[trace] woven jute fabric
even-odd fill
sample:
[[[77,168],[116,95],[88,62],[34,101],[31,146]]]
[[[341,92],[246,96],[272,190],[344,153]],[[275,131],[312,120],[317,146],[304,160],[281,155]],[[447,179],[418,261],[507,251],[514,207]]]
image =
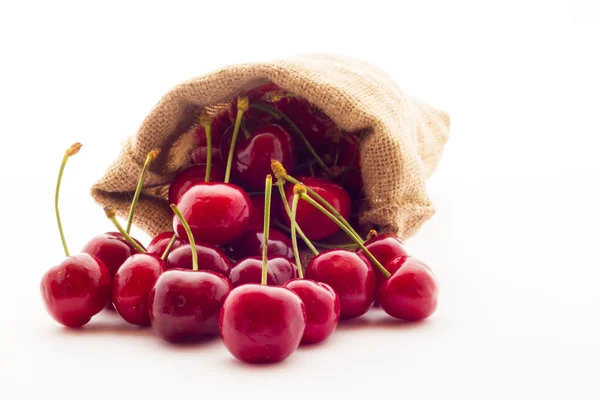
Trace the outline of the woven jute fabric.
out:
[[[112,205],[121,217],[126,217],[146,155],[154,148],[161,148],[162,152],[149,169],[133,222],[150,235],[172,230],[172,214],[167,202],[168,186],[175,174],[190,163],[189,154],[194,145],[191,127],[196,123],[200,109],[230,102],[238,93],[268,82],[272,82],[318,106],[342,129],[349,131],[363,130],[367,132],[360,145],[360,159],[367,205],[359,218],[363,226],[376,227],[381,231],[397,233],[402,239],[413,235],[435,212],[426,191],[426,180],[438,165],[448,136],[449,126],[449,115],[433,108],[400,90],[387,74],[363,61],[341,56],[314,54],[263,63],[233,65],[179,84],[167,93],[144,120],[136,135],[127,139],[118,157],[108,168],[107,172],[91,189],[92,196],[101,206]]]

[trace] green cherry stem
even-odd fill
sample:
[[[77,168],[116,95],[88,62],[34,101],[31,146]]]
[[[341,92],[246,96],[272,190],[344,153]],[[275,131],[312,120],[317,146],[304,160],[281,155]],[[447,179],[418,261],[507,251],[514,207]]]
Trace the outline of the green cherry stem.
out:
[[[356,236],[340,221],[331,213],[306,193],[306,188],[301,185],[295,185],[294,191],[298,190],[300,194],[300,198],[306,201],[316,208],[320,211],[336,224],[360,247],[367,256],[386,278],[387,278],[391,275],[372,254],[364,245],[360,239]]]
[[[139,245],[129,234],[122,226],[119,222],[116,217],[116,213],[112,206],[105,206],[104,209],[105,214],[107,217],[113,224],[117,229],[123,236],[126,241],[130,244],[138,251],[142,253],[146,252],[144,248]]]
[[[261,285],[267,285],[267,274],[268,252],[268,243],[270,223],[271,194],[272,192],[272,177],[269,173],[266,178],[265,183],[265,198],[264,205],[265,203],[264,214],[263,239],[262,256],[262,266]]]
[[[66,164],[69,158],[74,155],[78,153],[82,146],[81,143],[75,143],[66,150],[62,160],[57,180],[55,192],[55,212],[59,233],[61,238],[62,244],[66,257],[70,256],[63,229],[59,209],[59,194],[63,175]]]
[[[153,160],[157,158],[161,150],[156,148],[149,152],[144,163],[138,182],[131,205],[127,221],[126,231],[129,235],[132,225],[135,211],[141,192],[143,186],[144,180],[145,175],[150,164]]]
[[[244,120],[242,120],[241,127],[243,133],[246,139],[250,139],[251,137],[251,135],[248,129]]]
[[[291,214],[291,237],[293,248],[294,255],[298,272],[298,275],[300,279],[304,278],[302,265],[300,259],[297,241],[296,230],[297,225],[296,220],[297,211],[298,203],[300,197],[300,193],[294,193],[292,203]]]
[[[248,109],[248,97],[238,97],[237,102],[237,112],[235,124],[229,151],[226,169],[225,174],[224,183],[229,183],[233,158],[234,153],[237,139],[242,121],[243,115]]]
[[[189,243],[191,247],[192,257],[192,271],[198,271],[198,259],[196,246],[194,237],[191,231],[190,227],[188,223],[185,219],[176,205],[172,204],[170,206],[173,211],[182,224],[187,234]]]
[[[161,258],[164,262],[167,258],[174,244],[177,239],[177,234],[175,233],[173,233],[173,235],[169,242],[167,247],[163,253],[161,257]]]
[[[206,138],[207,155],[205,177],[205,182],[210,182],[210,177],[212,161],[212,137],[211,133],[212,119],[208,113],[204,109],[200,116],[200,124],[204,127]]]
[[[337,244],[330,244],[317,241],[310,241],[314,248],[315,247],[316,255],[318,255],[318,250],[317,252],[316,247],[326,249],[347,249],[354,250],[359,247],[355,243]],[[277,228],[282,230],[291,235],[291,229],[277,220],[273,220],[273,223]],[[299,225],[296,227],[299,228]]]

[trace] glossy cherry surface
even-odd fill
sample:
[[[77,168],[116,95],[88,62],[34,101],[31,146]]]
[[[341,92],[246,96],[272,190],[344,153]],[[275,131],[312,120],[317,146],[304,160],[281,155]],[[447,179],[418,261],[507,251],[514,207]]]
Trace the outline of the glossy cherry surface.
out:
[[[153,254],[143,253],[138,253],[126,260],[116,274],[113,282],[112,299],[115,309],[124,320],[132,324],[144,326],[150,325],[150,321],[148,307],[148,296],[157,279],[166,269],[165,265],[159,257]]]
[[[162,232],[154,237],[149,244],[147,248],[147,252],[154,254],[158,256],[162,256],[174,234],[174,232]],[[171,250],[172,251],[176,249],[183,245],[185,243],[177,236]]]
[[[370,239],[364,244],[367,249],[384,267],[388,262],[397,257],[408,256],[401,239],[394,235],[388,234],[382,234]],[[357,253],[365,257],[375,272],[378,286],[379,287],[384,279],[384,277],[379,270],[365,255],[362,249],[357,249]],[[392,273],[395,271],[388,271],[388,272]]]
[[[196,243],[196,249],[198,260],[198,270],[212,271],[228,277],[232,264],[222,250],[214,246],[206,244],[202,244]],[[192,270],[193,266],[192,261],[192,248],[190,244],[185,244],[170,253],[167,258],[165,267],[169,270],[173,269]]]
[[[256,256],[262,256],[263,242],[264,237],[262,229],[258,230],[251,229],[245,234],[229,246],[228,253],[233,259],[240,260],[247,257]],[[273,257],[281,256],[293,260],[294,256],[292,246],[292,241],[288,236],[274,228],[270,228],[267,246],[268,256]]]
[[[312,280],[325,283],[332,287],[339,297],[341,306],[340,319],[346,319],[355,318],[367,312],[372,306],[375,299],[377,288],[375,274],[372,268],[364,257],[353,252],[345,250],[331,250],[319,254],[310,261],[305,272],[305,277]]]
[[[320,211],[305,201],[300,200],[297,209],[297,220],[298,224],[310,240],[319,240],[327,238],[339,231],[339,227]],[[335,183],[319,178],[309,178],[297,178],[301,183],[310,188],[326,200],[330,204],[346,219],[350,216],[351,204],[350,196],[342,187]],[[293,185],[288,183],[285,187],[285,191],[286,197],[291,208],[294,194],[293,191]],[[289,227],[290,221],[283,208],[284,215]]]
[[[230,271],[229,277],[234,287],[240,286],[244,284],[253,283],[260,283],[262,274],[262,257],[248,257],[238,262]],[[270,285],[282,285],[286,282],[297,277],[297,270],[295,265],[289,259],[281,257],[268,258],[267,267],[267,283]]]
[[[220,183],[202,183],[192,187],[182,196],[177,206],[190,226],[193,235],[196,241],[216,245],[221,245],[230,243],[240,237],[248,230],[250,219],[251,204],[249,196],[240,188],[232,184]],[[174,217],[174,229],[179,237],[187,237],[185,230],[178,218]]]
[[[102,310],[110,299],[111,287],[111,277],[108,268],[95,256],[86,253],[82,253],[68,257],[45,273],[42,278],[40,287],[43,301],[48,313],[58,322],[68,327],[79,327],[85,325],[91,318]]]
[[[222,275],[208,271],[177,270],[168,270],[159,277],[149,295],[149,314],[152,328],[156,334],[167,341],[178,342],[196,340],[209,336],[219,334],[218,322],[221,308],[226,297],[232,289],[231,283]]]
[[[205,182],[206,164],[194,164],[180,171],[173,180],[169,189],[169,200],[170,204],[178,204],[181,197],[192,187],[197,184]],[[223,181],[224,177],[224,171],[219,165],[211,165],[211,169],[210,182],[216,182]]]
[[[377,299],[382,309],[390,315],[396,318],[409,321],[423,320],[433,314],[437,308],[439,287],[437,280],[428,266],[414,257],[398,257],[385,264],[385,268],[389,271],[394,271],[390,277],[383,282],[378,292]]]
[[[262,231],[264,228],[264,195],[254,194],[250,196],[252,207],[250,218],[250,224],[249,229],[254,229]],[[284,221],[281,207],[282,203],[279,194],[275,193],[271,199],[271,215],[270,213],[271,221],[276,220],[280,222]]]
[[[306,325],[305,307],[299,296],[287,288],[253,284],[247,284],[232,290],[223,305],[220,316],[220,331],[223,342],[232,355],[240,360],[251,363],[269,363],[282,361],[291,355],[297,348],[302,338]]]
[[[327,284],[307,279],[294,279],[283,285],[298,295],[304,303],[306,312],[306,327],[302,339],[302,343],[318,343],[327,339],[333,332],[336,328],[340,317],[340,302],[339,297],[335,291]]]
[[[82,252],[93,255],[102,261],[109,271],[112,279],[124,261],[132,255],[139,252],[130,244],[129,244],[119,232],[106,232],[108,233],[101,234],[93,238],[83,247]]]

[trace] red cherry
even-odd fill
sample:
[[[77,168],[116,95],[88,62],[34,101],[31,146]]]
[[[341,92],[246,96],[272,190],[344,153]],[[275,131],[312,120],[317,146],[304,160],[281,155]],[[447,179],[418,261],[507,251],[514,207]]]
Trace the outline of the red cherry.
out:
[[[213,272],[205,271],[177,270],[168,270],[159,277],[149,295],[149,314],[152,328],[156,334],[167,341],[178,342],[201,339],[203,337],[219,334],[218,322],[220,310],[225,299],[233,287],[228,279],[221,275]]]
[[[101,260],[108,269],[112,278],[124,261],[132,255],[139,252],[130,244],[126,241],[121,233],[117,232],[108,232],[92,238],[83,248],[82,253],[90,254]],[[140,242],[136,240],[139,245],[143,247]]]
[[[377,296],[377,300],[384,311],[395,318],[410,321],[417,321],[425,319],[432,315],[436,311],[438,300],[438,283],[430,268],[414,257],[398,257],[387,263],[384,267],[393,274],[382,283]]]
[[[178,206],[183,216],[188,222],[196,241],[217,245],[229,244],[243,235],[249,227],[251,206],[250,198],[243,190],[232,184],[210,182],[198,184],[189,189],[179,200]],[[179,237],[187,237],[183,226],[177,217],[173,218],[174,229]]]
[[[263,228],[259,230],[250,230],[245,234],[230,245],[228,251],[232,258],[239,260],[246,257],[257,256],[262,256],[263,241],[264,237],[263,232]],[[283,233],[273,228],[269,230],[267,249],[269,257],[275,257],[279,256],[287,258],[291,260],[294,258],[291,239]]]
[[[232,355],[240,360],[251,363],[269,363],[282,361],[291,355],[297,348],[302,338],[306,325],[306,318],[305,307],[301,299],[292,291],[286,288],[254,284],[249,284],[233,289],[223,304],[220,316],[220,330],[223,342]]]
[[[354,318],[364,314],[372,307],[376,294],[376,282],[375,273],[370,265],[364,257],[353,252],[345,250],[330,250],[317,255],[309,262],[305,274],[306,278],[325,283],[331,286],[339,296],[341,308],[340,319],[346,319]]]
[[[394,258],[408,255],[400,238],[394,235],[388,234],[382,234],[368,240],[364,245],[379,262],[384,266]],[[367,258],[362,249],[359,248],[355,251],[366,258],[375,272],[377,280],[378,289],[385,278],[384,277],[376,266]],[[387,270],[392,274],[394,271]]]
[[[200,244],[196,243],[196,248],[198,259],[199,270],[212,271],[228,277],[232,267],[231,263],[223,251],[216,247],[206,244]],[[175,250],[171,251],[166,260],[166,266],[167,270],[176,269],[190,270],[193,268],[192,261],[192,247],[188,243]]]
[[[259,195],[258,194],[250,196],[252,207],[252,211],[250,217],[250,229],[254,229],[262,231],[264,228],[264,204],[265,200],[264,195]],[[271,220],[283,221],[282,207],[282,203],[279,195],[272,196],[270,209],[272,214],[270,214]]]
[[[160,257],[166,250],[171,239],[175,232],[162,232],[153,238],[147,248],[148,253],[154,254]],[[185,243],[177,236],[171,250],[172,251],[178,248]]]
[[[219,144],[224,133],[232,124],[226,111],[223,111],[217,115],[212,118],[211,129],[211,143],[213,147],[219,147]],[[195,131],[194,136],[199,147],[200,146],[206,146],[206,133],[204,127],[200,124]]]
[[[41,281],[41,292],[43,301],[48,312],[56,321],[68,327],[76,328],[85,325],[90,319],[104,308],[110,298],[111,279],[109,270],[99,259],[92,255],[86,253],[83,253],[68,257],[59,264],[45,273]]]
[[[229,277],[234,287],[240,286],[244,284],[261,282],[262,266],[262,257],[248,257],[238,262],[230,271]],[[281,257],[268,258],[267,269],[267,284],[279,286],[292,279],[297,278],[297,270],[295,265],[288,259]]]
[[[259,101],[263,101],[270,102],[269,98],[269,94],[273,92],[280,92],[281,88],[275,84],[271,83],[265,84],[250,90],[245,94],[248,98],[249,104]],[[274,120],[272,116],[261,111],[253,109],[249,109],[244,114],[244,119],[249,127],[255,127],[261,124],[268,123]],[[234,124],[237,116],[237,97],[232,100],[228,109],[228,115],[230,124]]]
[[[362,174],[361,174],[359,146],[360,138],[354,134],[347,134],[342,137],[339,144],[340,155],[338,161],[338,166],[351,169],[343,172],[339,177],[341,185],[350,192],[356,193],[361,191],[363,187]]]
[[[156,255],[145,253],[140,253],[134,255],[127,259],[119,269],[114,278],[112,296],[112,300],[116,310],[123,319],[132,324],[145,326],[150,325],[148,306],[148,298],[150,291],[158,278],[166,269],[164,262]]]
[[[312,106],[307,100],[293,96],[291,97],[285,97],[276,103],[275,107],[285,114],[298,128],[315,149],[320,149],[326,146],[330,143],[329,134],[335,127],[335,123],[320,110],[316,107]],[[294,142],[299,149],[303,149],[304,145],[300,138],[294,135]]]
[[[169,189],[169,200],[170,204],[177,204],[181,198],[189,189],[197,184],[205,182],[206,165],[195,164],[188,167],[179,172],[173,180]],[[209,181],[214,182],[224,181],[224,172],[221,167],[212,164]]]
[[[191,150],[190,157],[193,164],[206,164],[207,162],[208,151],[206,146],[201,146]],[[212,146],[211,151],[212,158],[211,159],[211,166],[217,165],[222,172],[222,166],[220,156],[220,147]],[[211,167],[211,179],[213,176],[213,172]],[[215,177],[219,177],[221,175],[215,175]]]
[[[307,202],[301,200],[298,205],[297,212],[297,222],[309,240],[319,240],[327,238],[331,236],[339,231],[339,227],[326,216]],[[335,183],[319,178],[297,178],[304,186],[313,190],[329,203],[346,219],[350,216],[351,202],[349,195],[342,187]],[[294,194],[293,191],[293,185],[286,185],[285,190],[286,197],[289,205],[291,207]],[[290,221],[282,204],[282,211],[289,227]]]
[[[327,284],[306,279],[294,279],[282,285],[294,292],[300,297],[304,304],[306,309],[306,327],[302,339],[302,343],[316,343],[321,342],[328,338],[336,328],[340,317],[340,299],[336,292]]]

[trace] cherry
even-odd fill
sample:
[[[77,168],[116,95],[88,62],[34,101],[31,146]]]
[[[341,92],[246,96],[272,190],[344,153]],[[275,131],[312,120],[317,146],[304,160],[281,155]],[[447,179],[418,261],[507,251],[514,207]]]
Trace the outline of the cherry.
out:
[[[372,237],[363,244],[382,265],[387,265],[389,261],[397,257],[408,256],[408,254],[404,248],[403,243],[398,237],[390,234],[375,235],[373,230],[370,234]],[[376,272],[377,283],[377,287],[379,287],[385,278],[371,261],[370,264]],[[361,255],[366,256],[363,250],[359,248],[355,251]],[[395,271],[388,271],[388,272],[392,273]]]
[[[208,161],[208,146],[201,146],[192,150],[190,154],[190,158],[193,164],[206,164]],[[220,157],[220,148],[213,145],[211,148],[211,158],[212,166],[218,165],[218,168],[222,168],[222,165]],[[214,176],[217,178],[221,176],[222,169],[216,172],[211,171],[211,178],[212,178],[214,173],[218,173]],[[222,180],[222,178],[218,179],[211,179],[210,181],[215,181]],[[224,171],[223,174],[224,177]]]
[[[176,175],[171,184],[169,190],[169,202],[172,204],[177,204],[183,194],[185,194],[189,189],[197,184],[205,182],[206,165],[194,164],[182,170]],[[224,177],[224,171],[218,166],[213,164],[211,168],[210,179],[211,182],[216,182],[223,181]]]
[[[114,278],[113,285],[112,298],[115,309],[124,320],[132,324],[144,326],[150,325],[150,320],[148,306],[148,296],[157,279],[166,269],[164,262],[157,256],[153,254],[143,253],[133,255],[124,262],[117,272]]]
[[[199,267],[199,270],[212,271],[228,277],[232,264],[222,250],[216,247],[206,244],[195,244]],[[175,269],[184,269],[191,270],[193,265],[193,250],[191,244],[186,244],[170,252],[166,260],[166,267],[168,270]]]
[[[283,91],[279,86],[273,83],[268,83],[250,90],[245,94],[249,101],[249,102],[266,101],[270,101],[270,93],[279,93]],[[263,123],[267,123],[273,120],[272,116],[259,110],[251,109],[246,112],[245,119],[250,126],[254,127]],[[235,98],[230,104],[228,111],[229,119],[230,123],[235,123],[237,114],[237,102]]]
[[[239,260],[246,257],[255,256],[259,256],[262,254],[263,232],[262,230],[250,230],[245,234],[234,242],[229,245],[228,253],[233,258]],[[273,228],[269,229],[269,236],[267,248],[269,257],[275,257],[280,256],[290,259],[294,258],[291,239],[283,233]]]
[[[308,239],[313,240],[318,240],[328,238],[340,230],[337,225],[310,205],[303,201],[298,204],[298,211],[297,220],[298,224]],[[336,210],[346,220],[349,216],[351,208],[351,201],[349,195],[342,187],[335,183],[319,178],[299,178],[303,185],[318,194]],[[293,190],[293,185],[286,185],[285,192],[288,203],[290,205],[294,195]],[[285,212],[285,218],[289,225],[289,218]]]
[[[180,199],[177,205],[185,219],[189,222],[195,240],[214,245],[221,245],[230,243],[243,235],[249,228],[251,204],[249,196],[241,189],[235,185],[224,183],[210,183],[197,184],[188,190]],[[174,216],[174,230],[180,237],[185,234],[184,228],[178,218]]]
[[[211,138],[212,146],[218,148],[222,137],[224,133],[232,124],[226,111],[223,111],[212,118],[211,125]],[[194,137],[199,147],[206,147],[207,143],[206,130],[202,123],[200,123],[194,132]]]
[[[438,282],[429,267],[419,260],[413,257],[406,257],[402,256],[393,259],[386,264],[386,269],[394,271],[390,277],[383,282],[377,295],[377,299],[382,309],[390,315],[396,318],[409,321],[416,321],[425,319],[434,313],[437,307],[438,299]]]
[[[244,284],[261,282],[262,266],[262,262],[260,257],[247,257],[234,265],[230,272],[229,277],[234,287],[240,286]],[[281,257],[269,257],[267,263],[267,283],[270,285],[275,285],[279,286],[292,279],[297,277],[298,272],[296,267],[289,259]]]
[[[350,192],[357,193],[361,191],[363,187],[362,174],[361,174],[359,146],[360,142],[360,137],[355,134],[345,134],[340,140],[339,147],[340,155],[339,153],[338,165],[341,166],[341,173],[338,180],[341,185]]]
[[[102,261],[109,271],[112,278],[114,276],[118,269],[128,257],[139,252],[130,244],[126,241],[121,233],[117,232],[106,232],[108,233],[101,234],[91,239],[82,249],[82,253],[87,253],[93,255]],[[138,244],[141,245],[138,240]]]
[[[250,217],[250,229],[263,230],[264,212],[264,195],[254,194],[250,196],[252,207],[252,211]],[[279,221],[283,221],[283,216],[281,206],[281,201],[278,196],[272,199],[270,211],[272,219]]]
[[[153,238],[147,247],[147,252],[160,256],[162,256],[166,250],[172,238],[173,238],[174,232],[162,232]],[[182,246],[185,243],[177,236],[171,248],[171,252],[172,251]]]
[[[41,280],[40,287],[42,299],[46,309],[53,319],[66,326],[74,328],[85,325],[90,319],[104,308],[110,298],[111,276],[109,270],[100,259],[92,255],[85,253],[70,256],[62,226],[59,209],[59,194],[63,173],[67,162],[70,157],[78,153],[81,147],[81,143],[74,143],[64,154],[58,176],[55,194],[55,211],[57,223],[64,251],[67,258],[44,274]]]

